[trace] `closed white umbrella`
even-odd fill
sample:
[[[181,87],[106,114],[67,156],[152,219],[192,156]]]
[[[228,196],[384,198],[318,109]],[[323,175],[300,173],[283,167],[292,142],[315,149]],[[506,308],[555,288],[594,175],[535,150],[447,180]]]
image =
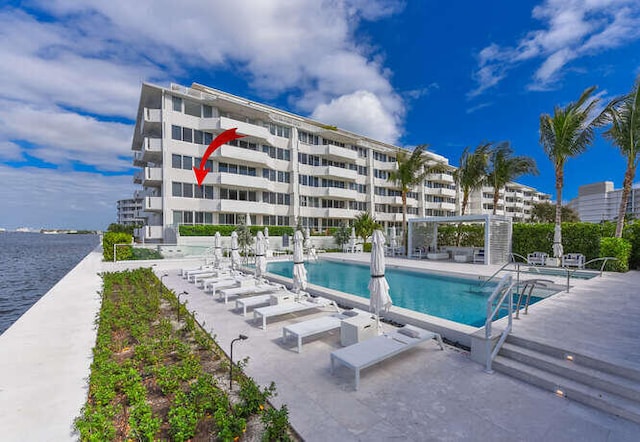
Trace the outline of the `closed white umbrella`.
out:
[[[268,227],[265,227],[264,230],[265,250],[265,256],[268,258],[273,256],[270,250],[270,246],[269,233]]]
[[[297,230],[294,235],[293,242],[293,288],[292,288],[295,293],[299,293],[300,290],[306,289],[307,283],[307,272],[304,265],[303,246],[303,235],[301,231]]]
[[[370,308],[376,315],[376,320],[378,332],[381,330],[380,326],[379,317],[381,311],[388,311],[392,304],[391,298],[389,295],[389,286],[385,276],[385,265],[384,248],[385,240],[381,230],[375,230],[372,236],[372,245],[370,271],[371,277],[368,287],[370,292]]]
[[[235,271],[240,264],[240,256],[238,250],[238,236],[236,231],[233,231],[231,235],[231,266]]]
[[[250,215],[248,212],[245,217],[245,224],[248,228],[249,227],[252,225]]]
[[[395,257],[395,254],[397,246],[397,242],[396,238],[397,234],[395,225],[391,227],[390,238],[390,245],[392,249],[392,253]]]
[[[265,238],[262,232],[258,230],[256,241],[256,271],[255,273],[256,277],[262,277],[266,272],[267,263],[266,256]]]
[[[554,229],[554,238],[553,249],[554,257],[557,258],[562,258],[563,252],[563,247],[561,241],[561,227],[557,224]]]
[[[304,238],[304,248],[305,248],[309,249],[311,246],[310,229],[308,228],[305,229]]]
[[[352,227],[351,232],[349,243],[349,248],[350,248],[352,253],[356,252],[355,251],[356,239],[355,229],[356,228]]]
[[[219,232],[216,232],[214,236],[214,262],[215,268],[219,268],[222,260],[222,259],[221,237]]]

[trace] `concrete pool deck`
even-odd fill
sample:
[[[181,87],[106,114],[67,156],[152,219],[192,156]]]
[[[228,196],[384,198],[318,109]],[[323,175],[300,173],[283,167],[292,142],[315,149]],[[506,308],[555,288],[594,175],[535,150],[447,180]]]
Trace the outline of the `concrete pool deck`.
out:
[[[294,342],[284,346],[280,340],[283,326],[322,315],[320,311],[305,315],[289,315],[269,321],[266,332],[254,324],[251,315],[244,317],[232,310],[233,305],[218,302],[177,275],[180,268],[198,266],[196,261],[159,260],[150,262],[100,263],[99,256],[82,262],[6,332],[0,338],[0,431],[3,440],[74,440],[70,426],[85,400],[91,347],[95,338],[94,318],[100,303],[95,292],[101,288],[97,272],[153,265],[158,276],[167,272],[164,284],[178,293],[187,290],[188,308],[226,351],[240,332],[250,337],[234,346],[235,360],[250,357],[245,371],[263,386],[275,381],[278,393],[273,405],[288,404],[291,425],[307,441],[458,440],[636,441],[640,425],[562,398],[499,373],[485,374],[480,365],[471,361],[467,352],[448,346],[442,351],[431,341],[362,372],[360,391],[353,390],[353,372],[340,366],[332,376],[328,354],[339,347],[339,333],[328,334],[305,343],[301,354],[296,353]],[[637,366],[639,361],[640,309],[640,271],[623,274],[608,274],[590,281],[578,281],[569,293],[562,293],[531,307],[529,315],[514,323],[513,334],[524,333],[592,353],[600,358]],[[390,258],[386,263],[446,272],[457,271],[488,275],[496,271],[489,266],[409,260]],[[368,262],[368,254],[335,254],[336,258]]]

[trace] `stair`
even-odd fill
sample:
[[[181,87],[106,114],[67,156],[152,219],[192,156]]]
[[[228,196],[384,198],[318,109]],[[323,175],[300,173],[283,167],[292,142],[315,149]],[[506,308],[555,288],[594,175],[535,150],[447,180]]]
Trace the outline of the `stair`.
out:
[[[507,339],[493,363],[493,369],[581,403],[635,422],[640,423],[640,371],[620,366],[545,344],[510,335]]]

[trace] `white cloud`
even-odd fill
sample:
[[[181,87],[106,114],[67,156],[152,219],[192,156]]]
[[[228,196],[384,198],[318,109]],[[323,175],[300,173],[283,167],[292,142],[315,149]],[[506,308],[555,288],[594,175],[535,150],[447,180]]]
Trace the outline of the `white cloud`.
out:
[[[355,93],[339,97],[327,104],[319,105],[311,117],[328,124],[334,124],[343,129],[359,134],[369,133],[373,138],[390,143],[398,137],[397,126],[392,116],[385,109],[382,103],[377,96],[367,91],[356,91]]]
[[[491,102],[484,102],[486,103],[481,103],[472,107],[468,108],[466,111],[467,114],[470,114],[482,109],[490,106],[494,104]]]
[[[29,154],[45,161],[58,165],[68,164],[73,161],[95,166],[100,169],[110,171],[126,170],[132,167],[131,161],[118,158],[122,156],[131,156],[130,148],[133,126],[127,124],[99,121],[94,118],[52,107],[44,109],[31,106],[25,104],[0,100],[0,136],[8,140],[24,141],[36,146],[29,150]]]
[[[640,4],[635,0],[547,0],[532,9],[532,17],[542,22],[542,29],[530,32],[512,47],[507,46],[503,47],[493,43],[481,50],[478,56],[478,68],[473,77],[477,85],[467,96],[474,97],[495,86],[504,79],[510,70],[525,62],[534,62],[539,64],[528,87],[533,90],[545,90],[554,86],[562,77],[564,68],[577,59],[618,47],[626,43],[640,38]]]
[[[0,188],[0,200],[4,206],[0,214],[0,227],[13,228],[24,226],[35,228],[73,228],[104,229],[112,222],[117,220],[116,201],[132,194],[133,188],[131,176],[105,176],[81,172],[63,172],[58,170],[34,168],[30,167],[17,169],[0,165],[0,180],[3,184]]]
[[[22,161],[24,158],[21,147],[13,142],[7,141],[0,141],[0,159],[10,161]]]

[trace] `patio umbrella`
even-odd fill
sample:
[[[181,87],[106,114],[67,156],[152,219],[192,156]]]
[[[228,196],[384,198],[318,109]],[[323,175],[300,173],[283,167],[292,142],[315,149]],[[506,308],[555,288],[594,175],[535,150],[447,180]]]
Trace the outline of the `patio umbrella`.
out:
[[[307,281],[307,273],[304,265],[303,246],[303,235],[301,231],[297,230],[294,235],[293,242],[293,286],[292,290],[297,294],[301,290],[306,289]]]
[[[221,237],[219,232],[216,232],[214,238],[214,262],[215,268],[219,268],[222,260],[222,259]]]
[[[240,256],[238,250],[238,236],[236,231],[233,231],[231,235],[231,266],[235,271],[240,264]]]
[[[250,214],[248,212],[245,217],[245,224],[248,228],[249,227],[252,225],[251,222]]]
[[[351,232],[349,243],[349,248],[350,248],[352,253],[355,252],[356,236],[354,227],[352,227]]]
[[[304,248],[305,248],[309,249],[311,247],[310,230],[311,229],[307,228],[305,229],[304,238]]]
[[[563,254],[563,247],[561,241],[561,229],[559,225],[556,225],[554,231],[554,238],[553,249],[554,257],[557,258],[561,258]]]
[[[397,235],[395,226],[392,226],[391,229],[390,236],[391,236],[390,240],[390,244],[392,251],[392,253],[395,257],[395,253],[397,246],[397,242],[396,237]]]
[[[272,257],[272,255],[270,252],[270,247],[269,232],[268,227],[265,227],[264,230],[265,251],[265,256],[268,257]]]
[[[384,236],[380,230],[375,230],[372,236],[372,245],[370,271],[371,277],[368,287],[370,292],[370,309],[375,313],[378,333],[381,330],[379,318],[381,310],[388,311],[392,304],[392,301],[389,295],[389,286],[385,277]]]
[[[256,256],[256,271],[255,273],[256,277],[262,277],[266,271],[267,264],[266,255],[265,239],[263,233],[260,231],[258,231],[256,241]]]

